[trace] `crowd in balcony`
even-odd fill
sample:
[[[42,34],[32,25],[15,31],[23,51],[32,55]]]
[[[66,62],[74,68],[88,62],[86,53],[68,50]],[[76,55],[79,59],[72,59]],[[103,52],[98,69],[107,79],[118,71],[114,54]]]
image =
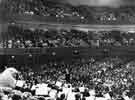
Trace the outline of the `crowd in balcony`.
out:
[[[101,60],[96,59],[92,58],[88,59],[89,60],[81,59],[80,61],[76,61],[71,64],[67,64],[63,62],[51,62],[47,64],[42,65],[39,67],[40,71],[39,72],[35,72],[32,67],[28,66],[24,66],[20,67],[21,66],[16,67],[21,73],[17,78],[18,80],[25,81],[22,87],[16,87],[15,91],[11,97],[10,92],[6,92],[6,94],[2,93],[1,92],[1,97],[6,95],[10,98],[15,95],[15,97],[19,97],[20,99],[18,100],[97,100],[101,99],[106,100],[134,100],[135,94],[135,80],[134,76],[135,74],[134,67],[135,63],[134,60],[125,58],[122,59],[117,57],[115,58],[105,58]],[[38,87],[39,89],[40,84],[41,85],[46,87],[44,94],[43,95],[43,91],[41,88],[45,88],[44,87],[40,87],[40,92],[39,92]],[[8,99],[1,99],[4,100],[10,100]],[[33,88],[37,86],[38,88]],[[10,99],[13,100],[17,100],[15,99]]]
[[[125,46],[134,46],[135,44],[135,36],[134,34],[135,32],[127,31],[128,32],[120,31],[81,31],[76,29],[66,30],[40,29],[25,29],[16,27],[12,27],[7,33],[4,38],[2,42],[1,40],[0,46],[1,44],[1,48],[37,48],[58,47],[99,47],[112,46],[116,47]]]
[[[83,21],[84,20],[84,16],[79,13],[74,6],[72,9],[72,6],[68,5],[63,5],[58,3],[52,2],[40,0],[33,0],[35,1],[31,0],[32,1],[28,0],[22,0],[21,2],[16,0],[12,0],[14,1],[11,1],[9,7],[8,7],[10,12],[15,14],[16,13],[20,15],[24,15],[33,16],[33,15],[42,17],[47,18],[55,19],[55,21],[58,20],[67,21],[64,19],[76,20],[81,21],[81,20]]]
[[[33,16],[33,15],[42,17],[43,16],[45,18],[51,18],[51,20],[50,21],[54,19],[54,21],[65,22],[69,22],[75,21],[81,23],[101,23],[101,24],[117,22],[118,23],[134,23],[135,16],[134,11],[134,7],[129,7],[111,8],[107,8],[103,7],[99,8],[80,5],[81,6],[75,6],[67,4],[63,4],[55,2],[40,0],[23,0],[19,1],[15,0],[9,0],[9,3],[7,7],[9,12],[11,12],[11,14],[15,13],[20,15],[24,15]],[[101,10],[98,10],[99,9]]]

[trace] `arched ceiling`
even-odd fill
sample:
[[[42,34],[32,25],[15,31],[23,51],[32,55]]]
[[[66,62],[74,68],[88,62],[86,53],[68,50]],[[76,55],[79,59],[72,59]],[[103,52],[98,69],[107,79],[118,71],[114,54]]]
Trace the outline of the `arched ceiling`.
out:
[[[116,7],[128,5],[132,5],[133,6],[134,5],[135,7],[135,0],[56,0],[54,1],[56,2],[68,3],[74,5],[83,5],[94,6],[98,6],[102,7],[103,6]],[[53,1],[55,0],[49,0],[47,1]]]

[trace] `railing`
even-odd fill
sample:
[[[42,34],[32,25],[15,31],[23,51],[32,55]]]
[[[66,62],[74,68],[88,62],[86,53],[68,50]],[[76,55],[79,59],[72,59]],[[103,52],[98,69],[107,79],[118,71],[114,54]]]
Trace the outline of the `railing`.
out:
[[[2,49],[1,47],[0,51],[0,55],[30,55],[28,54],[37,55],[46,55],[52,57],[50,56],[55,57],[53,56],[58,57],[69,57],[76,56],[80,57],[93,56],[103,56],[104,54],[110,56],[135,56],[135,47],[110,47],[94,48],[88,48],[82,47],[78,48],[66,47],[62,47],[58,48],[6,48]]]

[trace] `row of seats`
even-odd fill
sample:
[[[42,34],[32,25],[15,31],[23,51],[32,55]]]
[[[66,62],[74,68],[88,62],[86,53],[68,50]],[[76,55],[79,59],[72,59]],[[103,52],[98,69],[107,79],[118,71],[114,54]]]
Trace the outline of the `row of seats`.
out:
[[[66,22],[70,21],[71,22],[75,20],[76,22],[83,23],[93,23],[106,24],[121,23],[125,24],[130,23],[134,23],[135,16],[134,11],[134,7],[130,7],[112,8],[100,8],[85,6],[74,6],[67,4],[55,3],[55,2],[39,0],[31,0],[27,1],[25,0],[21,0],[21,2],[16,0],[12,0],[12,1],[9,0],[8,4],[7,5],[8,10],[11,14],[15,13],[21,15],[38,16],[46,18],[53,20],[57,20],[60,22]]]
[[[127,32],[121,31],[82,31],[73,29],[69,30],[65,30],[41,29],[25,29],[21,27],[15,26],[10,26],[7,33],[2,33],[4,34],[3,41],[0,42],[1,48],[37,48],[56,47],[95,47],[99,47],[112,46],[116,47],[125,46],[134,46],[135,44],[135,36],[134,34],[135,32],[131,32],[125,31]]]

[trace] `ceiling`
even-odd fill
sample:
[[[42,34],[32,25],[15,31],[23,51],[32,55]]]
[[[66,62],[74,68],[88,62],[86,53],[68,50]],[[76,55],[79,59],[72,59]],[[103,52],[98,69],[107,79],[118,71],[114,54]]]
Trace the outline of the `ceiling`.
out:
[[[102,7],[103,6],[116,7],[128,5],[132,5],[133,6],[134,5],[135,7],[135,0],[60,0],[55,0],[56,3],[56,1],[58,2],[67,3],[74,5],[84,5],[93,6],[97,6]],[[50,0],[50,1],[54,1],[54,0]]]

